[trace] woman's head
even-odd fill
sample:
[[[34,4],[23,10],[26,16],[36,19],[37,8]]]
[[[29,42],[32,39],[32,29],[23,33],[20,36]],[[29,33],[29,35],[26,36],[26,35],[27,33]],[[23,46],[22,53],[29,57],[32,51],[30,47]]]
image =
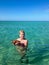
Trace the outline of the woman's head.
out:
[[[22,30],[20,30],[19,33],[20,38],[23,39],[25,36],[25,32]]]

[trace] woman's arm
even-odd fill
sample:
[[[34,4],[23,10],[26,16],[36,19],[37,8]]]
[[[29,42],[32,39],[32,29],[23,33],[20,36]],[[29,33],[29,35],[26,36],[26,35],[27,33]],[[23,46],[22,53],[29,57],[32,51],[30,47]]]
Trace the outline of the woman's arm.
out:
[[[13,40],[12,43],[15,45],[19,44],[21,42],[17,40]]]

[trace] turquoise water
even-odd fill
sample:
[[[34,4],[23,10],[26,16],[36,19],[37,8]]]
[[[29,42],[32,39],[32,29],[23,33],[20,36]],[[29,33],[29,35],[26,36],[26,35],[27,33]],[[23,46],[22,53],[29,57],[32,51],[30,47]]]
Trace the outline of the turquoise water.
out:
[[[7,22],[3,21],[1,22],[0,20],[0,65],[49,65],[49,22],[42,22],[44,21],[40,22],[35,22],[37,21],[33,22],[27,22],[29,21],[26,22],[22,22],[24,21],[20,22],[14,22],[10,21],[12,22]],[[22,63],[19,62],[20,56],[16,49],[16,48],[12,43],[11,41],[19,37],[19,30],[24,30],[25,32],[26,39],[28,40],[28,47],[29,49],[26,54],[27,55],[29,60],[28,64],[24,63],[26,62]]]

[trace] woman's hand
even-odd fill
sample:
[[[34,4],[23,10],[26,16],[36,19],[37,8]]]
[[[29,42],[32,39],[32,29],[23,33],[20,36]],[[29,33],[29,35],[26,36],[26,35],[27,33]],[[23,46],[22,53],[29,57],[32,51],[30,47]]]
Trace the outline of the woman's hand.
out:
[[[17,40],[13,40],[12,43],[15,45],[19,44],[21,42]]]

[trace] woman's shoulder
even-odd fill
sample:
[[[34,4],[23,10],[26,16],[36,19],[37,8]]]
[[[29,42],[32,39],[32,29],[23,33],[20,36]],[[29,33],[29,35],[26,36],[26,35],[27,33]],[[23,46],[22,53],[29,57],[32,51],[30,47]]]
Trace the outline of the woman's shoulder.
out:
[[[18,38],[15,40],[21,41],[20,38]],[[29,41],[25,38],[24,41],[27,42]]]
[[[26,43],[28,43],[28,40],[26,39],[23,41]]]
[[[19,41],[20,41],[20,38],[15,39]]]

